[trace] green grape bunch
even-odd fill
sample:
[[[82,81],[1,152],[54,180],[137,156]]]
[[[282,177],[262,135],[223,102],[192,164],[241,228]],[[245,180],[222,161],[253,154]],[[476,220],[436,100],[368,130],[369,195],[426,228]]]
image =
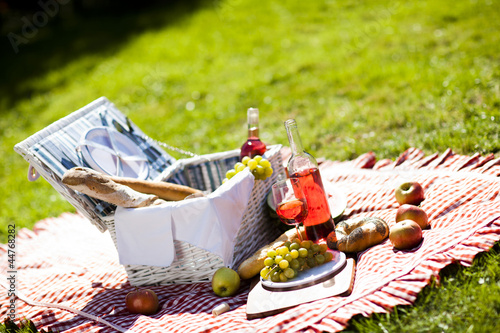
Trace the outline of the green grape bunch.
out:
[[[275,250],[269,250],[266,258],[264,262],[265,267],[260,272],[261,278],[276,282],[286,282],[296,277],[301,271],[321,265],[333,259],[333,254],[329,252],[326,244],[316,244],[309,240],[300,241],[297,237],[293,242],[287,241],[280,247]]]
[[[251,158],[247,156],[243,157],[241,161],[234,164],[234,168],[227,171],[226,173],[226,177],[223,181],[223,183],[235,176],[238,173],[248,168],[252,173],[256,179],[260,180],[264,180],[271,176],[273,172],[270,161],[266,159],[259,155],[254,156],[256,157]]]

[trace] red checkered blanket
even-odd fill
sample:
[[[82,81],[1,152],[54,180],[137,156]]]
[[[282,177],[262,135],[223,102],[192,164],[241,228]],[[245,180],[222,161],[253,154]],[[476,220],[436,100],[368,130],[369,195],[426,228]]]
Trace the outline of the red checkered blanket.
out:
[[[390,311],[395,305],[409,305],[413,303],[421,289],[438,276],[439,270],[454,261],[469,266],[477,253],[488,250],[500,237],[500,160],[492,155],[461,156],[450,151],[425,157],[422,151],[413,148],[406,151],[396,160],[376,160],[374,153],[366,153],[355,160],[346,162],[326,161],[320,167],[324,182],[332,182],[346,193],[348,201],[346,216],[369,215],[381,217],[393,226],[397,205],[394,196],[394,187],[403,180],[410,179],[420,182],[425,189],[426,199],[421,206],[428,212],[431,228],[423,231],[424,239],[419,247],[411,251],[395,251],[388,240],[358,254],[354,287],[350,296],[328,298],[297,306],[282,313],[261,319],[247,320],[245,310],[249,284],[244,282],[237,295],[230,298],[219,298],[212,292],[210,283],[150,287],[158,294],[162,308],[155,316],[129,315],[123,302],[127,293],[135,288],[128,283],[124,269],[118,263],[116,250],[108,233],[102,234],[80,215],[67,213],[57,218],[51,218],[38,222],[32,230],[20,229],[16,240],[15,257],[17,268],[17,317],[32,319],[39,328],[50,328],[63,332],[203,332],[215,331],[232,332],[340,331],[345,328],[349,319],[356,314],[368,315]],[[8,312],[7,292],[9,288],[8,245],[1,245],[0,284],[2,292],[0,313],[3,318]],[[222,302],[227,302],[232,310],[213,318],[211,310]]]

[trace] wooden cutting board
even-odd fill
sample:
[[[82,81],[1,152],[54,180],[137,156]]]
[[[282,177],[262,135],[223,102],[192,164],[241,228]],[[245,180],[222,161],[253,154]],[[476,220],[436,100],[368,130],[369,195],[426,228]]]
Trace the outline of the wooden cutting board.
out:
[[[355,273],[355,263],[352,258],[348,258],[344,267],[336,275],[329,279],[311,286],[293,290],[281,291],[269,290],[263,287],[260,278],[248,295],[246,310],[247,314],[247,319],[252,319],[264,317],[282,312],[297,305],[333,296],[348,296],[352,291]]]

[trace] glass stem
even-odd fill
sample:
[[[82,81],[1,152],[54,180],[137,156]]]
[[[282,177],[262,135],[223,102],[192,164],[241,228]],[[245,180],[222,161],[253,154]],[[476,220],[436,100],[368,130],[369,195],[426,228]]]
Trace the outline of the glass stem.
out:
[[[300,231],[297,225],[295,225],[296,230],[297,234],[298,237],[301,242],[303,241]]]

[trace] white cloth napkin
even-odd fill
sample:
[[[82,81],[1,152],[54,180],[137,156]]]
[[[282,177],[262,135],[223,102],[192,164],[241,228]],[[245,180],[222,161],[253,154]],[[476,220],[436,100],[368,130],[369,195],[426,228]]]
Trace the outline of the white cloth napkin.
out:
[[[239,173],[206,197],[195,198],[176,202],[169,202],[162,205],[139,208],[129,208],[117,207],[115,214],[115,223],[117,246],[120,264],[127,265],[141,265],[169,267],[175,258],[174,239],[184,241],[222,257],[225,266],[231,265],[236,237],[254,185],[254,176],[247,169]]]

